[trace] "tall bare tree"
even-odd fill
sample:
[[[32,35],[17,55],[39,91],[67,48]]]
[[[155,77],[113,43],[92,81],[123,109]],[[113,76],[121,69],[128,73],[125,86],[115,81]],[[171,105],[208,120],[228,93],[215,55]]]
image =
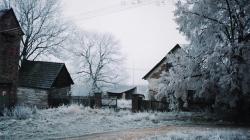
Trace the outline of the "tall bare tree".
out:
[[[90,93],[98,92],[102,91],[104,87],[106,87],[115,84],[121,80],[120,72],[125,70],[122,70],[121,62],[123,57],[121,55],[119,42],[110,34],[101,34],[86,32],[81,32],[76,34],[72,42],[71,40],[70,52],[72,52],[76,71],[78,77],[85,80],[89,85],[91,89]]]
[[[16,14],[20,24],[25,34],[22,40],[21,49],[21,59],[28,59],[35,60],[39,56],[43,54],[47,53],[60,46],[65,39],[64,31],[66,30],[66,26],[63,23],[60,17],[60,4],[58,0],[3,0],[4,6],[3,8],[13,8]]]

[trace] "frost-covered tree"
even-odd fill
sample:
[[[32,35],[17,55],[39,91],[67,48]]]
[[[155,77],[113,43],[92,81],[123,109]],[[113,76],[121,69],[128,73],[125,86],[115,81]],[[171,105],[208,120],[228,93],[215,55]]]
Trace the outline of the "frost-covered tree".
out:
[[[228,110],[239,107],[239,101],[244,94],[249,94],[249,90],[244,92],[242,80],[244,82],[244,74],[243,70],[246,66],[246,61],[242,54],[244,54],[243,50],[250,46],[243,44],[249,39],[250,33],[250,1],[246,0],[218,0],[214,1],[208,0],[183,0],[177,2],[175,14],[179,29],[190,41],[190,46],[194,47],[193,51],[194,51],[193,57],[198,58],[197,60],[201,60],[200,67],[203,77],[202,94],[213,94],[215,97],[215,105],[219,108],[226,108],[223,110]]]
[[[116,84],[122,80],[121,73],[124,73],[124,70],[122,68],[122,59],[123,57],[120,50],[121,48],[118,41],[110,34],[105,34],[77,31],[76,31],[72,38],[71,44],[69,48],[67,48],[70,53],[73,63],[74,68],[78,78],[89,86],[91,90],[91,93],[99,92],[103,91],[103,88]]]
[[[197,89],[201,86],[198,81],[193,81],[193,77],[199,75],[200,73],[199,68],[198,61],[189,54],[193,54],[189,51],[191,51],[190,46],[182,46],[182,48],[179,48],[177,51],[173,52],[167,54],[166,58],[168,69],[161,76],[159,86],[159,92],[157,95],[157,99],[159,100],[165,97],[169,105],[170,110],[178,110],[183,107],[188,107],[187,94],[187,90],[192,90]]]

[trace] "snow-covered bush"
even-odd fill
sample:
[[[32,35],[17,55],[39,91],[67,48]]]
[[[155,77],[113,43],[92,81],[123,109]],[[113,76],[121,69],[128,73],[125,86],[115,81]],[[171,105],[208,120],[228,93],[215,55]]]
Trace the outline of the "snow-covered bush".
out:
[[[175,111],[173,110],[178,110],[183,107],[188,107],[187,90],[196,90],[201,86],[199,82],[193,80],[191,76],[196,75],[200,72],[197,69],[198,66],[195,59],[191,56],[190,50],[190,46],[186,46],[180,48],[174,52],[170,53],[167,54],[167,65],[171,65],[171,66],[167,71],[162,73],[158,89],[159,93],[155,97],[159,100],[161,100],[164,96],[169,104],[169,109]]]
[[[35,106],[34,108],[23,106],[17,106],[13,108],[9,110],[10,109],[5,109],[4,112],[4,116],[7,116],[12,117],[16,119],[21,120],[27,119],[32,117],[32,115],[36,114],[37,110],[37,109]]]

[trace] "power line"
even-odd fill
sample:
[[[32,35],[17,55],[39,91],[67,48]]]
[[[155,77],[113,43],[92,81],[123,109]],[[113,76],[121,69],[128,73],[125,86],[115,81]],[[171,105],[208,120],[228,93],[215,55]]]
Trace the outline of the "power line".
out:
[[[128,5],[129,7],[126,8],[137,7],[139,7],[145,5],[150,4],[156,1],[152,0],[148,0],[150,1],[138,3],[134,3],[134,5],[131,1],[131,4],[125,4],[127,3],[122,4],[124,3],[116,4],[112,5],[98,9],[94,10],[91,10],[77,14],[73,15],[75,16],[84,14],[82,15],[89,15],[95,13],[93,14],[103,13],[103,11],[112,9],[116,10],[113,8],[122,8],[120,7]],[[66,16],[65,18],[70,18],[70,16]],[[123,9],[118,9],[121,10]]]
[[[116,7],[121,5],[119,4],[114,4],[116,5],[112,5],[98,9],[94,10],[90,10],[85,12],[82,12],[74,15],[72,15],[76,17],[81,15],[83,15],[81,14],[86,15],[94,13],[97,13],[98,11],[102,12],[100,11],[106,10],[112,8],[116,8]],[[72,16],[67,16],[64,18],[69,18]]]
[[[141,4],[132,5],[128,7],[124,8],[120,8],[116,10],[116,9],[109,11],[108,10],[105,14],[105,10],[104,12],[100,10],[85,12],[88,13],[89,13],[89,15],[93,13],[94,14],[96,15],[90,16],[89,16],[78,18],[79,19],[78,21],[88,20],[94,18],[108,15],[113,14],[119,13],[124,11],[140,7],[152,4],[153,3],[155,2],[153,1],[148,1],[150,2],[145,2]],[[103,9],[109,9],[107,8],[100,8]],[[115,6],[114,8],[116,8]],[[101,12],[98,12],[99,11]]]

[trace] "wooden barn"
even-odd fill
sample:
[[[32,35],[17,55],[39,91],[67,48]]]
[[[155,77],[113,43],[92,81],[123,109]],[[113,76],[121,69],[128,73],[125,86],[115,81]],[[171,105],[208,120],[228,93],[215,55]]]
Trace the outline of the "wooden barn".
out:
[[[0,13],[0,111],[5,107],[11,107],[15,104],[16,100],[16,94],[18,75],[19,54],[20,52],[20,42],[23,34],[22,30],[12,9],[7,9],[9,10],[1,10]]]
[[[39,61],[31,61],[25,60],[22,64],[19,74],[19,84],[17,92],[17,103],[20,105],[37,106],[35,107],[41,108],[56,107],[63,104],[68,104],[70,101],[71,94],[70,93],[71,85],[74,84],[72,79],[64,63],[45,62]]]

